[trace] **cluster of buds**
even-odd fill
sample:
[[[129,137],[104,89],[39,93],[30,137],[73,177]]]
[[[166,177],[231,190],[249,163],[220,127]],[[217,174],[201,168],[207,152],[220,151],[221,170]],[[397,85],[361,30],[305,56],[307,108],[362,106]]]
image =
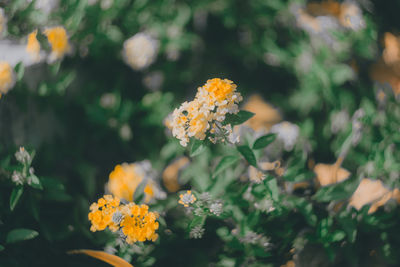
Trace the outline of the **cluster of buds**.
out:
[[[22,165],[22,170],[14,170],[13,175],[12,173],[11,180],[17,185],[22,185],[26,183],[29,185],[32,183],[32,179],[37,176],[35,176],[33,167],[31,167],[31,163],[33,159],[33,154],[34,153],[30,154],[26,151],[24,147],[20,147],[18,151],[15,153],[15,157],[18,162]]]

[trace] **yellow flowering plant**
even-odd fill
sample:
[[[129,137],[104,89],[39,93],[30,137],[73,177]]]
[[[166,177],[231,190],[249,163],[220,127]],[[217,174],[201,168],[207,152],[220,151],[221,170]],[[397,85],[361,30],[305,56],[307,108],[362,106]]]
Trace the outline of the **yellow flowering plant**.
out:
[[[120,199],[116,197],[112,197],[111,195],[106,195],[102,198],[101,198],[90,206],[90,213],[88,214],[88,218],[91,222],[91,226],[90,230],[94,232],[104,230],[107,228],[114,232],[121,230],[124,240],[129,244],[137,242],[143,242],[147,240],[152,241],[156,241],[158,237],[156,231],[160,225],[157,223],[158,213],[150,212],[148,206],[144,204],[140,205],[136,205],[135,203],[131,202],[127,204],[121,204]]]

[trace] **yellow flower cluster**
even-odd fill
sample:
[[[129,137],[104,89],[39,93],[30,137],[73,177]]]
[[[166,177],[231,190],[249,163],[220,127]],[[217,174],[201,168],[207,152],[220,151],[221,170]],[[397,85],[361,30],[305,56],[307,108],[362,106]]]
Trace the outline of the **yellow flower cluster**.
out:
[[[156,220],[159,215],[155,212],[150,212],[146,204],[138,205],[131,203],[125,205],[121,204],[119,198],[114,198],[110,195],[105,195],[104,197],[99,199],[97,203],[93,203],[90,208],[91,212],[87,215],[92,224],[90,230],[94,232],[103,230],[107,227],[114,232],[120,229],[126,238],[126,242],[130,244],[138,241],[143,242],[147,240],[155,241],[158,237],[158,233],[154,232],[158,229],[159,225]]]
[[[224,126],[221,124],[225,119],[226,114],[236,114],[239,110],[237,105],[242,99],[241,95],[236,90],[237,86],[232,81],[225,79],[214,78],[207,81],[205,85],[199,88],[194,100],[189,102],[185,102],[178,108],[173,111],[171,122],[173,136],[179,139],[182,146],[187,146],[190,136],[203,141],[209,133],[209,138],[212,142],[223,141],[227,138],[231,143],[236,141],[233,135],[230,124]]]
[[[133,201],[133,196],[139,185],[143,181],[147,184],[144,188],[145,197],[144,202],[148,203],[154,198],[158,199],[162,199],[165,194],[159,187],[157,183],[152,179],[152,173],[150,163],[146,161],[136,163],[128,164],[129,163],[124,163],[120,165],[116,165],[114,169],[109,176],[109,181],[107,185],[108,191],[113,195],[119,198],[124,199],[128,201]]]
[[[113,216],[120,208],[120,199],[116,197],[114,198],[110,195],[105,195],[104,197],[99,199],[97,203],[93,203],[90,207],[91,212],[87,215],[92,224],[90,230],[94,232],[104,230],[107,226],[113,231],[118,230],[118,225],[113,222]]]
[[[47,29],[43,32],[46,36],[50,45],[51,45],[52,51],[50,55],[50,59],[49,59],[51,62],[60,59],[67,53],[70,51],[70,46],[68,40],[68,36],[66,31],[63,27],[59,26],[58,27],[54,27],[50,28]]]
[[[6,94],[15,84],[15,74],[13,69],[10,65],[9,63],[3,61],[1,62],[0,63],[0,98],[2,94]]]
[[[136,205],[132,203],[129,203],[126,210],[127,213],[123,214],[124,218],[122,220],[120,224],[122,231],[126,237],[126,242],[130,244],[138,241],[143,242],[147,240],[155,241],[158,237],[158,234],[154,232],[158,229],[159,225],[156,220],[159,216],[158,213],[148,211],[148,206],[144,204],[140,205]]]

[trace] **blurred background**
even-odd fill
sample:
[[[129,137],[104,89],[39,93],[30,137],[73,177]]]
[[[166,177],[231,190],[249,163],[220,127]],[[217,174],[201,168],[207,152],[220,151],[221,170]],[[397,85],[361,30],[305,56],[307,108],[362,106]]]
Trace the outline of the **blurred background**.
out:
[[[269,118],[268,108],[279,114],[280,118],[298,125],[311,159],[315,162],[335,162],[338,151],[345,139],[352,116],[360,107],[378,121],[366,122],[363,138],[358,148],[350,151],[344,166],[353,172],[371,162],[376,162],[370,177],[384,177],[385,184],[392,187],[399,186],[399,163],[392,168],[381,168],[388,157],[398,162],[400,112],[396,101],[400,92],[400,21],[398,17],[400,2],[371,0],[349,1],[262,0],[238,1],[232,0],[194,1],[159,0],[0,0],[0,61],[8,62],[15,71],[15,84],[0,100],[0,245],[8,232],[15,227],[38,229],[40,235],[32,240],[7,246],[0,254],[0,266],[109,266],[93,259],[66,255],[67,250],[78,248],[104,249],[108,233],[91,234],[87,217],[89,205],[103,194],[109,174],[116,164],[149,159],[160,174],[171,160],[168,148],[183,154],[184,149],[169,141],[164,119],[181,102],[193,98],[197,88],[213,77],[226,78],[236,82],[245,102],[251,98],[262,103],[246,109],[260,114],[267,104],[266,124]],[[212,234],[196,241],[180,238],[185,235],[177,230],[173,235],[161,234],[161,243],[152,248],[151,261],[140,260],[137,266],[225,266],[208,264],[216,261],[222,252],[221,241]],[[394,253],[400,248],[399,239],[385,242],[380,236],[384,231],[388,240],[399,224],[395,211],[377,219],[377,227],[361,229],[360,247],[351,255],[357,263],[353,265],[346,261],[318,263],[314,266],[366,266],[371,247],[387,244],[391,246],[374,266],[395,266],[400,257]],[[13,212],[8,208],[11,189],[6,166],[15,164],[14,154],[20,146],[37,153],[32,164],[42,180],[44,191],[27,190]],[[68,48],[55,59],[44,31],[57,26],[63,27],[67,32]],[[27,51],[28,35],[36,30],[41,47],[34,57]],[[284,264],[285,251],[275,253],[275,267]],[[384,219],[390,220],[390,226],[385,225]]]

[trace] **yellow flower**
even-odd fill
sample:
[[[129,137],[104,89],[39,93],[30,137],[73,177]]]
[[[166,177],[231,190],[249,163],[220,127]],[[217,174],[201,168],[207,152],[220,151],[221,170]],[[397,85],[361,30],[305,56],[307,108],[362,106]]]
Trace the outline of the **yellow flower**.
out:
[[[222,80],[218,78],[212,78],[214,79],[209,79],[203,88],[210,94],[210,98],[215,101],[219,101],[220,102],[229,98],[233,93],[237,87],[233,82],[227,79]]]
[[[138,241],[143,242],[147,240],[155,241],[158,237],[158,234],[154,232],[158,229],[159,225],[156,220],[159,215],[155,212],[150,212],[146,204],[138,205],[131,203],[124,205],[120,205],[120,200],[116,197],[114,198],[110,195],[105,195],[104,197],[99,199],[97,203],[93,203],[90,207],[90,211],[88,217],[92,224],[90,230],[94,232],[106,229],[107,227],[113,232],[121,230],[126,237],[126,242],[130,244]]]
[[[144,204],[140,205],[130,204],[127,210],[125,210],[126,214],[120,224],[123,233],[126,237],[126,242],[130,244],[138,241],[143,242],[147,240],[155,241],[158,237],[158,235],[155,231],[158,229],[159,225],[156,220],[158,217],[158,213],[148,211],[148,206]]]
[[[340,164],[334,163],[336,164],[326,164],[318,163],[314,168],[314,172],[316,173],[316,177],[317,183],[321,186],[325,186],[341,182],[349,178],[350,176],[350,172],[343,168],[340,168]]]
[[[188,191],[184,194],[180,194],[180,201],[179,199],[178,203],[183,205],[184,207],[188,207],[189,205],[193,203],[197,200],[195,196],[191,193],[191,190],[186,190]]]
[[[2,61],[0,63],[0,98],[2,94],[6,94],[15,84],[15,74],[13,69],[10,65],[9,63]]]
[[[119,198],[124,199],[128,201],[133,201],[133,196],[139,185],[144,181],[146,184],[144,189],[145,197],[144,201],[147,203],[154,199],[154,198],[159,199],[163,198],[165,194],[159,187],[157,183],[152,179],[151,175],[148,170],[151,166],[148,161],[143,161],[137,163],[127,164],[129,163],[124,163],[120,165],[116,165],[114,169],[109,176],[109,181],[107,187],[110,193]]]
[[[28,35],[27,42],[26,50],[31,56],[36,61],[38,61],[40,58],[40,54],[39,56],[40,50],[40,44],[37,39],[37,30],[34,31]]]
[[[388,201],[391,199],[395,199],[398,203],[400,200],[400,192],[397,188],[391,191],[387,188],[384,185],[380,180],[374,180],[366,178],[361,180],[361,181],[356,190],[353,194],[348,204],[359,210],[364,206],[369,204],[371,205],[368,211],[368,214],[374,213],[379,207],[384,205]]]
[[[162,175],[164,185],[169,192],[175,192],[179,190],[180,186],[178,180],[178,175],[181,170],[189,163],[189,159],[186,157],[180,157],[182,158],[176,160],[165,168]]]
[[[204,140],[207,134],[210,133],[209,139],[214,143],[220,140],[224,142],[226,139],[233,143],[237,141],[233,136],[232,130],[230,125],[223,125],[221,124],[225,119],[226,114],[236,114],[239,110],[237,105],[242,99],[241,94],[235,91],[237,87],[231,80],[215,78],[207,81],[205,85],[199,88],[194,100],[189,102],[185,102],[172,113],[172,118],[168,120],[168,124],[172,129],[173,136],[180,140],[181,146],[186,146],[191,136],[200,140]]]
[[[113,231],[119,230],[115,222],[113,222],[113,214],[119,211],[119,207],[120,201],[118,197],[114,198],[110,195],[105,195],[104,198],[100,198],[97,203],[93,203],[90,207],[91,212],[87,215],[92,224],[90,230],[94,232],[104,230],[107,226]]]
[[[66,30],[63,27],[59,26],[60,27],[55,27],[49,28],[44,31],[44,36],[45,34],[47,38],[50,45],[51,45],[52,51],[50,55],[50,61],[61,59],[65,54],[69,52],[70,48],[70,47]]]
[[[279,123],[282,119],[277,109],[276,109],[269,104],[264,101],[260,95],[252,95],[246,102],[242,108],[243,109],[254,113],[256,114],[245,123],[256,131],[263,130],[269,130],[274,124]]]
[[[114,169],[109,176],[109,181],[107,187],[110,192],[115,196],[128,201],[132,201],[134,193],[141,182],[143,178],[136,170],[136,164],[131,164],[124,163],[121,165],[116,165]]]

